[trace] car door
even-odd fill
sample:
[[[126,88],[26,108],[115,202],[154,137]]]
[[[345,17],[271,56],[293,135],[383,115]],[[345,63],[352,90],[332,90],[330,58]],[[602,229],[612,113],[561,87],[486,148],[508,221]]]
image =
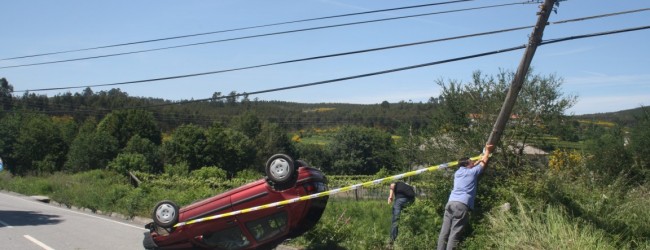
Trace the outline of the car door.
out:
[[[237,220],[234,216],[230,216],[217,219],[213,219],[201,222],[198,222],[185,226],[184,230],[187,238],[191,240],[194,244],[212,248],[231,249],[237,249],[247,245],[251,242],[242,241],[238,234],[237,230],[231,228],[239,228]],[[186,221],[232,212],[231,197],[226,196],[218,199],[208,199],[194,206],[191,211],[184,211],[187,216]]]
[[[289,230],[290,217],[289,212],[295,204],[289,204],[278,206],[236,215],[237,221],[241,226],[247,235],[258,244],[262,244],[276,239],[287,234]],[[253,192],[235,194],[231,196],[234,211],[268,204],[296,197],[296,195],[292,195],[293,191],[289,190],[282,192],[276,192],[265,185]]]

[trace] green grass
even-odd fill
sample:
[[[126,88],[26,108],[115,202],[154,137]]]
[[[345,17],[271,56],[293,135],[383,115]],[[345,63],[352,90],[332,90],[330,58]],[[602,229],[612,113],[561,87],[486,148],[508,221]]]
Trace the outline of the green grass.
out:
[[[573,171],[586,166],[573,166],[572,171],[561,173],[550,171],[529,172],[529,177],[504,176],[500,177],[492,175],[481,181],[477,203],[478,209],[472,212],[471,231],[460,247],[467,249],[648,249],[650,242],[650,182],[631,182],[626,174],[616,177],[595,175],[587,171]],[[95,170],[74,175],[61,173],[37,177],[32,176],[24,177],[11,176],[8,172],[0,172],[0,188],[29,195],[47,195],[57,202],[92,209],[148,217],[156,202],[167,199],[176,201],[181,206],[218,193],[232,186],[242,185],[245,180],[216,180],[179,176],[141,176],[145,183],[136,188],[130,185],[127,178],[110,171]],[[306,249],[386,249],[391,221],[391,207],[384,199],[354,201],[350,199],[331,198],[320,221],[313,230],[288,243]],[[429,249],[436,244],[441,222],[443,208],[449,193],[451,179],[443,173],[424,174],[416,181],[431,183],[427,196],[418,197],[415,203],[403,212],[399,235],[393,249]],[[505,202],[514,204],[510,211],[502,212],[497,207]]]
[[[392,206],[388,204],[385,200],[371,200],[357,201],[345,199],[330,199],[326,209],[320,221],[315,228],[304,235],[288,243],[289,244],[310,249],[381,249],[385,247],[388,240],[392,216]]]
[[[490,229],[488,234],[482,235],[484,239],[480,243],[489,248],[500,249],[555,249],[559,247],[563,249],[619,249],[616,238],[612,238],[605,232],[578,218],[571,218],[562,207],[549,205],[544,208],[532,208],[519,201],[515,209],[508,211],[495,211],[487,217],[487,222]],[[471,244],[468,248],[477,247]]]

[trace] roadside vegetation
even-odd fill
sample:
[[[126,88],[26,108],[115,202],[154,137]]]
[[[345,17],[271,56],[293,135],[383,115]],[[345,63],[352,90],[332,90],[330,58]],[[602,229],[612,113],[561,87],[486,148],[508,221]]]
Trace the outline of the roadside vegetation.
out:
[[[367,105],[356,110],[349,106],[307,106],[282,103],[286,118],[276,119],[261,111],[278,104],[228,98],[225,102],[211,102],[203,106],[189,105],[183,113],[177,110],[116,110],[104,115],[99,111],[82,113],[80,109],[116,108],[122,105],[161,101],[127,97],[118,90],[94,94],[88,89],[81,93],[50,98],[27,94],[21,98],[9,96],[11,85],[3,80],[1,92],[3,110],[0,114],[0,154],[6,167],[0,174],[0,189],[30,195],[45,195],[66,206],[84,207],[97,212],[149,217],[153,207],[159,200],[170,200],[185,205],[263,177],[263,164],[270,155],[284,153],[304,160],[328,174],[330,188],[342,187],[409,171],[418,166],[426,167],[456,160],[461,157],[478,155],[491,129],[513,75],[507,71],[492,77],[476,72],[471,82],[437,81],[443,93],[425,104],[410,103]],[[555,76],[536,75],[531,72],[520,94],[511,119],[486,172],[480,181],[476,207],[471,216],[471,227],[461,245],[462,249],[539,249],[556,248],[579,249],[650,249],[650,186],[649,171],[650,112],[643,107],[630,116],[617,115],[615,119],[575,118],[564,114],[575,102],[575,97],[560,93],[562,79]],[[362,195],[330,198],[326,211],[314,230],[284,243],[307,249],[387,249],[392,207],[387,202],[388,184],[372,188]],[[395,249],[431,249],[437,241],[444,207],[451,189],[453,169],[422,174],[407,179],[418,191],[417,201],[403,212]],[[206,122],[202,110],[224,110],[222,120]],[[545,150],[546,155],[527,155],[523,147],[532,145]],[[328,119],[301,123],[301,114],[314,118],[321,116]],[[290,112],[293,106],[300,112]]]

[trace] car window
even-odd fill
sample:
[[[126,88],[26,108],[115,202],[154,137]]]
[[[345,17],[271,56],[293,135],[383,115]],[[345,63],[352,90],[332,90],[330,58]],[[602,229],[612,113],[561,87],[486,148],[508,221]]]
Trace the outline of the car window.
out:
[[[209,234],[203,235],[203,242],[208,245],[212,247],[216,247],[220,249],[224,249],[231,250],[239,249],[245,247],[251,243],[242,232],[239,227],[233,227],[227,229]]]
[[[316,191],[317,193],[322,192],[328,190],[328,188],[326,184],[321,182],[317,182],[314,184],[316,187]]]
[[[287,230],[287,223],[288,217],[286,211],[283,211],[257,220],[251,221],[246,223],[246,226],[249,231],[257,241],[263,241],[274,237]]]

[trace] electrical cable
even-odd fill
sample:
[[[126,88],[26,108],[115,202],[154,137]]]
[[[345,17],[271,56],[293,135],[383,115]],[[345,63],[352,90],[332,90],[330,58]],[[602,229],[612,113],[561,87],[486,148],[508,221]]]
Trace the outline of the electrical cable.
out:
[[[521,45],[504,49],[481,53],[460,57],[421,64],[386,70],[334,79],[302,84],[250,92],[246,92],[234,95],[215,98],[208,98],[192,100],[181,103],[175,103],[136,107],[132,107],[135,109],[183,104],[208,101],[218,99],[224,99],[228,97],[237,97],[246,95],[248,96],[253,95],[280,91],[313,86],[336,82],[349,80],[397,72],[440,64],[458,61],[492,55],[508,52],[525,48],[528,46],[526,45]],[[599,36],[616,34],[620,33],[650,29],[650,26],[642,26],[638,27],[601,32],[581,35],[541,41],[538,46],[571,40],[595,37]]]
[[[240,37],[210,41],[195,43],[172,46],[150,49],[126,52],[108,54],[96,56],[77,58],[63,60],[49,61],[45,62],[14,65],[0,67],[0,69],[16,68],[32,66],[44,65],[78,61],[111,57],[134,54],[157,51],[173,49],[194,46],[209,44],[246,39],[294,33],[308,31],[340,27],[370,23],[396,20],[401,19],[425,16],[458,12],[491,8],[503,7],[507,6],[523,4],[532,4],[529,2],[517,2],[515,3],[502,4],[452,10],[428,13],[413,15],[396,17],[355,22],[339,24],[292,30]]]
[[[333,79],[308,83],[269,89],[250,92],[246,92],[233,95],[223,96],[215,98],[207,98],[170,103],[141,106],[124,107],[111,109],[95,109],[91,111],[93,112],[135,109],[142,109],[159,107],[185,104],[209,101],[237,97],[267,93],[288,90],[292,89],[308,87],[337,82],[373,76],[425,67],[440,64],[458,61],[492,55],[513,51],[526,48],[527,44],[513,47],[470,55],[421,64],[414,65],[386,70],[357,75]],[[648,26],[642,26],[631,28],[587,34],[560,38],[544,40],[539,42],[538,46],[573,40],[621,33],[641,30],[650,29],[650,25]]]
[[[10,60],[34,57],[59,54],[92,50],[117,47],[131,45],[154,42],[177,39],[184,38],[214,34],[245,30],[266,27],[298,23],[312,21],[360,15],[408,9],[425,7],[471,1],[476,1],[474,0],[457,0],[451,1],[434,3],[400,7],[368,11],[344,14],[312,18],[290,21],[259,25],[237,28],[215,31],[191,34],[153,39],[140,41],[131,42],[87,48],[45,53],[23,56],[0,59],[0,61]]]
[[[430,40],[382,47],[353,51],[325,55],[303,58],[250,66],[205,72],[181,75],[130,81],[104,84],[77,86],[72,86],[36,89],[11,91],[12,93],[17,92],[30,92],[47,91],[69,89],[112,86],[159,81],[215,74],[265,67],[298,62],[321,59],[355,54],[371,52],[390,49],[419,45],[439,42],[479,36],[489,35],[513,31],[530,28],[535,26],[524,26],[504,29],[457,36]],[[590,16],[551,22],[548,24],[563,24],[573,22],[583,21],[592,19],[608,17],[650,10],[650,8],[641,9]]]
[[[432,43],[452,40],[501,33],[531,28],[535,26],[524,26],[522,27],[518,27],[493,31],[484,32],[458,36],[403,44],[360,50],[310,57],[263,64],[236,68],[221,70],[190,74],[156,78],[140,80],[103,84],[79,86],[71,86],[63,87],[47,88],[24,90],[16,90],[10,92],[31,92],[46,91],[68,89],[111,86],[160,81],[199,76],[229,72],[278,65],[306,61],[334,57],[385,50]]]

